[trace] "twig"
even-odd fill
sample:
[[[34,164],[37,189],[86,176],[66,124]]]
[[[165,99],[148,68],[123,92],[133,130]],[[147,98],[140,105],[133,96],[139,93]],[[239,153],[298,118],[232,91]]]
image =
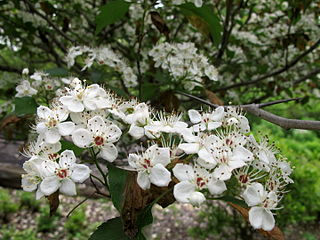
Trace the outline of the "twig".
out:
[[[278,116],[260,108],[264,107],[269,106],[286,102],[298,100],[296,97],[291,99],[287,99],[274,101],[267,103],[258,104],[236,105],[222,106],[227,107],[232,106],[241,108],[251,114],[272,123],[281,127],[285,129],[293,129],[316,130],[320,130],[320,121],[306,120],[291,119]],[[192,95],[177,91],[177,93],[191,98],[209,106],[215,108],[219,107],[219,105],[211,103],[205,100]]]
[[[307,80],[311,77],[319,73],[320,73],[320,68],[318,68],[314,70],[309,73],[301,78],[293,82],[294,85],[296,85],[302,82]]]
[[[70,216],[73,212],[75,210],[85,202],[97,192],[94,192],[87,197],[81,201],[70,210],[66,217],[67,218],[71,217]]]

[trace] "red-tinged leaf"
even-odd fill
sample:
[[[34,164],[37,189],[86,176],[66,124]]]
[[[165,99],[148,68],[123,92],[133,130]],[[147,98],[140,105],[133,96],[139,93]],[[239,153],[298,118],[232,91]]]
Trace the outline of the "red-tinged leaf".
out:
[[[56,212],[59,206],[59,191],[56,191],[56,192],[46,197],[48,199],[50,208],[50,216],[53,216]]]

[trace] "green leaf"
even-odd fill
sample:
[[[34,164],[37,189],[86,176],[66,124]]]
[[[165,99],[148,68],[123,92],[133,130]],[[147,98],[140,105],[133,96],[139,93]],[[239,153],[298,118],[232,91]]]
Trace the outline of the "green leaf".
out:
[[[213,39],[214,44],[217,46],[220,44],[222,35],[222,26],[219,19],[211,7],[207,5],[203,5],[203,6],[199,8],[194,6],[195,5],[191,3],[187,3],[179,6],[181,9],[183,14],[188,17],[196,16],[198,17],[206,23],[209,31]]]
[[[72,143],[68,141],[62,140],[60,141],[61,145],[61,152],[65,150],[72,150],[75,154],[76,156],[80,156],[81,154],[81,153],[85,150],[76,146]]]
[[[67,76],[68,74],[68,70],[64,68],[53,68],[45,70],[45,72],[49,73],[50,76],[54,76],[59,77]]]
[[[26,97],[18,98],[18,97],[14,99],[15,109],[15,114],[19,116],[22,115],[31,114],[35,114],[38,106],[34,98],[30,97]]]
[[[105,239],[112,240],[129,240],[129,239],[124,232],[123,228],[123,224],[121,219],[122,218],[118,217],[109,220],[100,225],[94,233],[90,236],[89,240],[107,240]]]
[[[108,3],[101,7],[100,12],[97,16],[96,19],[96,29],[95,34],[97,34],[101,32],[103,28],[107,26],[116,22],[125,16],[129,9],[130,3],[126,2],[122,0],[115,0],[113,1]]]
[[[124,193],[126,185],[127,175],[127,171],[116,167],[110,163],[107,163],[108,170],[109,170],[108,174],[109,186],[109,190],[111,195],[111,199],[116,209],[121,213],[122,209],[124,198]]]
[[[159,86],[158,86],[155,84],[147,82],[146,82],[142,84],[142,100],[145,101],[153,99],[159,96]]]

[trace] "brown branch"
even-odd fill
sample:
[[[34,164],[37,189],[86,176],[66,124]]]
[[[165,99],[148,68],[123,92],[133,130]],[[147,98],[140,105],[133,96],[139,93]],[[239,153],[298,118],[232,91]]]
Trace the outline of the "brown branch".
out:
[[[220,88],[215,90],[215,92],[219,92],[228,90],[234,88],[251,85],[259,82],[270,77],[275,76],[284,72],[288,70],[296,64],[304,57],[317,48],[317,47],[320,43],[320,39],[315,43],[307,50],[283,67],[270,73],[268,73],[257,78],[251,81],[243,82],[234,84],[224,87]]]
[[[12,72],[20,74],[22,73],[22,69],[14,68],[16,67],[6,66],[0,66],[0,71]]]
[[[236,105],[230,105],[228,106],[238,107],[253,115],[286,129],[294,129],[315,130],[320,130],[320,121],[306,120],[291,119],[278,116],[260,108],[264,107],[269,106],[286,102],[300,100],[296,98],[289,99],[279,100],[267,103],[258,104]],[[211,103],[205,100],[189,94],[177,91],[177,93],[191,98],[209,106],[215,108],[219,107],[219,105]],[[228,107],[227,105],[223,107]]]

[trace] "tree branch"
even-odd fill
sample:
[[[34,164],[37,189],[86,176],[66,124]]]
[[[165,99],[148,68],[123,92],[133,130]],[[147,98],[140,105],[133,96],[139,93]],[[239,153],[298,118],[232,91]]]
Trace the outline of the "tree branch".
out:
[[[311,77],[319,73],[320,73],[320,68],[318,68],[314,70],[309,73],[301,78],[293,82],[294,85],[296,85],[302,82],[307,80]]]
[[[291,119],[282,117],[261,109],[263,107],[269,106],[286,102],[299,100],[299,98],[293,98],[291,99],[287,99],[274,101],[266,103],[258,104],[235,105],[230,105],[228,106],[238,107],[253,115],[286,129],[294,129],[315,130],[320,130],[320,121]],[[177,93],[191,98],[209,106],[215,108],[219,107],[219,105],[211,103],[205,100],[189,94],[177,91]],[[227,105],[222,107],[228,107]]]
[[[8,66],[0,66],[0,71],[12,72],[20,74],[22,73],[22,69],[18,69],[14,67]]]
[[[234,84],[224,87],[220,88],[215,90],[215,92],[219,92],[227,90],[238,87],[251,85],[259,82],[270,77],[275,76],[284,72],[288,70],[296,64],[304,57],[315,49],[317,48],[317,47],[320,43],[320,38],[318,41],[307,50],[283,67],[270,73],[268,73],[257,78],[251,81],[243,82]]]

